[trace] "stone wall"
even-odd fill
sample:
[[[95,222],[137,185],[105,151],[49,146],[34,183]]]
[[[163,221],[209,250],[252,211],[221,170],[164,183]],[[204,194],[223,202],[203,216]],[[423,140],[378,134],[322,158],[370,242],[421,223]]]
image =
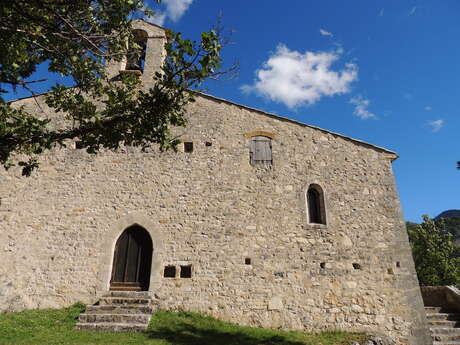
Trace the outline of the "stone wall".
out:
[[[423,301],[425,306],[440,307],[443,312],[447,312],[460,313],[460,290],[454,286],[421,286],[421,292]]]
[[[206,96],[199,96],[198,101],[189,107],[189,126],[185,129],[177,129],[183,141],[194,143],[193,152],[159,153],[156,149],[143,153],[130,147],[114,152],[104,152],[95,157],[73,147],[44,155],[40,169],[30,178],[22,178],[17,171],[1,171],[0,240],[0,311],[15,311],[27,308],[61,307],[77,301],[94,302],[99,293],[108,288],[114,244],[125,227],[137,223],[149,230],[154,242],[154,262],[150,289],[164,310],[183,309],[207,313],[226,320],[252,325],[308,330],[332,328],[380,331],[404,343],[429,344],[422,304],[393,177],[391,163],[395,154],[330,133]],[[273,137],[273,165],[271,169],[255,168],[249,164],[249,143],[251,132],[269,132]],[[312,182],[324,189],[327,226],[307,223],[305,192]],[[162,278],[164,265],[192,265],[192,278]],[[36,107],[32,99],[17,102],[28,107]]]

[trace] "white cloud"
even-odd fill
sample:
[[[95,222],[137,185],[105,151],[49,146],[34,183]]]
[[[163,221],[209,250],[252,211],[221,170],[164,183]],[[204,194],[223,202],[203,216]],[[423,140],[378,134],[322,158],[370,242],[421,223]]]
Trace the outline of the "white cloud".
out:
[[[414,15],[417,9],[417,6],[416,6],[412,7],[412,8],[408,14],[408,16],[410,16]]]
[[[435,120],[431,121],[428,122],[428,125],[432,127],[432,131],[434,132],[438,132],[444,125],[444,120],[440,119],[439,120]]]
[[[432,107],[430,106],[426,106],[423,108],[427,111],[431,111],[432,109]]]
[[[384,8],[382,8],[379,13],[378,16],[383,17],[384,13]]]
[[[194,1],[192,0],[164,0],[162,1],[166,6],[166,11],[167,15],[171,20],[175,22],[179,20],[184,14],[192,3]]]
[[[155,11],[155,15],[150,18],[144,18],[150,22],[162,26],[167,18],[168,18],[175,22],[179,20],[185,13],[188,9],[191,4],[192,4],[193,0],[163,0],[162,5],[166,7],[165,10],[159,10]]]
[[[268,99],[285,104],[288,108],[294,108],[306,104],[310,105],[315,103],[320,100],[322,96],[331,96],[350,92],[350,84],[357,79],[358,73],[356,65],[351,63],[346,64],[344,68],[338,72],[331,69],[332,64],[341,56],[336,52],[306,52],[302,54],[296,51],[289,50],[284,44],[279,44],[276,51],[264,64],[262,68],[256,71],[256,79],[253,85],[244,85],[240,88],[247,93],[253,92]]]
[[[320,34],[324,36],[328,36],[333,37],[334,35],[330,32],[323,29],[320,29]]]
[[[372,113],[367,109],[370,103],[370,100],[366,99],[365,99],[360,95],[357,96],[350,99],[349,103],[355,105],[355,109],[353,113],[355,115],[361,118],[362,119],[368,119],[372,118],[376,119],[377,117],[376,115]]]

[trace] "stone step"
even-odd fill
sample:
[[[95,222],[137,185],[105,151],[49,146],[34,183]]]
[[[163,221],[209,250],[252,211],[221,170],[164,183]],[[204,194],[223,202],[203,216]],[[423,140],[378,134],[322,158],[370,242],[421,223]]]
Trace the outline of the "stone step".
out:
[[[87,307],[85,313],[88,314],[147,314],[151,315],[154,311],[154,307],[150,306],[139,305],[133,304],[135,305],[96,305]]]
[[[460,321],[452,321],[444,320],[440,321],[436,320],[428,320],[428,325],[429,323],[430,328],[452,328],[459,327],[460,325]]]
[[[79,330],[97,331],[114,332],[142,332],[146,330],[148,325],[144,324],[135,324],[113,323],[79,323],[74,327]]]
[[[148,305],[152,302],[150,298],[134,297],[102,297],[99,301],[99,305],[134,305],[132,304],[141,305]]]
[[[88,314],[84,313],[79,316],[79,321],[82,323],[109,323],[122,324],[120,323],[127,324],[148,324],[150,320],[150,314]]]
[[[102,296],[105,297],[115,297],[134,298],[150,298],[150,293],[147,291],[109,291]]]
[[[110,286],[109,291],[144,291],[142,288],[142,284],[139,282],[111,282]]]
[[[438,321],[447,320],[451,321],[460,320],[460,314],[454,313],[427,313],[426,316],[429,322],[430,321]]]
[[[435,341],[434,340],[433,345],[460,345],[460,342],[458,341],[442,342],[444,341]]]
[[[433,336],[433,340],[445,343],[446,342],[460,342],[460,335],[439,334],[438,334],[434,335]]]
[[[424,307],[426,312],[429,313],[436,313],[440,312],[441,308],[442,307],[428,307],[426,306]]]
[[[456,334],[460,335],[460,328],[430,328],[431,332],[433,335],[438,334]]]
[[[124,331],[129,332],[140,332],[146,330],[150,321],[153,312],[155,308],[148,292],[108,291],[104,297],[100,298],[97,304],[87,307],[86,311],[79,316],[79,321],[75,328],[81,330],[103,331],[120,332]]]

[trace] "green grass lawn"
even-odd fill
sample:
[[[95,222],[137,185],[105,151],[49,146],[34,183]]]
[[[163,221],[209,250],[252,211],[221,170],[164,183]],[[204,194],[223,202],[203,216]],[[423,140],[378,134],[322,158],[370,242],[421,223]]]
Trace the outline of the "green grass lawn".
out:
[[[364,339],[364,335],[337,331],[330,331],[317,334],[306,334],[299,332],[286,332],[277,330],[238,326],[233,324],[220,321],[210,317],[188,312],[181,312],[175,313],[158,311],[154,315],[146,333],[104,333],[72,330],[79,315],[84,309],[84,305],[76,305],[68,308],[52,310],[36,310],[7,314],[0,314],[0,344],[32,345],[74,344],[72,345],[113,344],[127,345],[131,344],[168,345],[293,345],[309,344],[314,345],[330,345],[349,344],[354,340],[361,343]]]

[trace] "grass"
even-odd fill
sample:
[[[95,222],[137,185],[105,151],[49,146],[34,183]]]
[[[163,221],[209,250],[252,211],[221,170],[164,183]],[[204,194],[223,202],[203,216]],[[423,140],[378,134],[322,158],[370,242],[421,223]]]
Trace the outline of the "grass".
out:
[[[287,332],[278,330],[239,326],[195,313],[185,312],[174,313],[159,311],[154,314],[148,329],[145,333],[104,333],[72,330],[79,315],[84,309],[84,305],[76,305],[63,309],[36,310],[7,314],[0,314],[0,344],[31,345],[45,344],[50,345],[84,345],[118,345],[139,345],[143,344],[154,345],[306,345],[336,345],[349,344],[353,341],[362,342],[366,337],[362,334],[351,333],[340,331],[329,331],[316,334],[307,334],[299,332]]]

